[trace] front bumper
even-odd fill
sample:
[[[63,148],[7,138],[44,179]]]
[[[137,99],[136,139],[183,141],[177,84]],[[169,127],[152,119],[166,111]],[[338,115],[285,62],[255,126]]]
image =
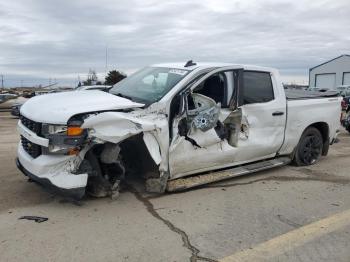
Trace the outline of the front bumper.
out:
[[[18,146],[18,157],[16,161],[17,166],[23,173],[34,181],[37,182],[49,190],[69,198],[79,199],[83,197],[85,193],[85,189],[87,182],[88,174],[74,174],[70,172],[81,163],[80,162],[77,156],[67,156],[61,155],[57,156],[53,155],[42,155],[34,159],[24,150],[20,143]]]

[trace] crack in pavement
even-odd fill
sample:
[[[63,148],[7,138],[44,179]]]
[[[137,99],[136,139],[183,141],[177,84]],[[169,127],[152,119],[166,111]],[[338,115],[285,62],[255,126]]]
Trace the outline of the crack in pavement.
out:
[[[300,224],[296,223],[280,214],[277,215],[278,218],[281,222],[286,224],[295,228],[297,228],[303,226]]]
[[[203,261],[213,262],[217,262],[216,260],[201,256],[199,256],[200,250],[194,246],[192,245],[186,232],[180,229],[173,224],[173,223],[166,219],[161,216],[160,215],[155,209],[153,205],[148,198],[143,197],[135,188],[130,185],[127,185],[130,192],[133,193],[138,200],[143,203],[147,210],[152,216],[158,220],[159,220],[164,224],[172,231],[181,236],[182,242],[183,242],[183,246],[187,248],[191,253],[190,262]]]
[[[303,167],[301,168],[292,168],[293,171],[296,171],[309,176],[316,176],[329,177],[333,178],[336,177],[345,178],[343,177],[338,176],[327,172],[319,170],[313,170],[309,168]]]
[[[320,182],[333,183],[345,185],[350,183],[350,179],[340,176],[330,174],[325,172],[313,170],[306,168],[296,168],[291,170],[293,170],[301,173],[308,176],[306,177],[290,176],[274,176],[261,178],[245,182],[241,182],[228,184],[205,185],[180,192],[172,193],[173,194],[180,194],[199,189],[208,188],[225,188],[237,186],[242,185],[248,185],[259,182],[268,181],[279,181],[283,182],[296,181],[316,181]],[[190,262],[201,261],[215,262],[217,261],[206,257],[199,256],[200,250],[192,245],[187,234],[182,230],[177,227],[168,220],[160,216],[160,215],[156,210],[150,200],[156,198],[163,197],[163,195],[152,196],[148,197],[144,197],[134,188],[130,185],[128,185],[128,188],[131,193],[133,193],[138,200],[143,203],[149,213],[158,220],[162,222],[172,231],[180,235],[183,242],[183,246],[187,248],[191,253]],[[294,222],[278,214],[278,219],[282,222],[287,224],[293,227],[300,227],[301,225]]]

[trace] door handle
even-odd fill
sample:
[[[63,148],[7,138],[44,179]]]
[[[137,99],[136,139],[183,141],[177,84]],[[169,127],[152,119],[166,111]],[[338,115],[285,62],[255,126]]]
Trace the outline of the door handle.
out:
[[[280,111],[275,111],[277,112],[273,112],[272,115],[273,116],[279,116],[284,115],[284,112]]]

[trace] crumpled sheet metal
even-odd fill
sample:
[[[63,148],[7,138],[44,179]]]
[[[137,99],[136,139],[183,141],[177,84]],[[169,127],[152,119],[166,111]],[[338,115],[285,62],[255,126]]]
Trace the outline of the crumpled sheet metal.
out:
[[[133,113],[113,112],[106,112],[91,116],[84,121],[82,128],[90,128],[89,137],[96,138],[102,142],[110,142],[116,144],[132,136],[142,133],[145,144],[151,156],[157,165],[159,165],[159,171],[168,171],[167,161],[168,157],[167,150],[169,144],[168,137],[167,121],[165,115],[159,114],[138,115],[138,112]]]
[[[157,165],[159,165],[160,164],[162,159],[159,145],[155,137],[152,133],[148,132],[145,132],[143,135],[143,139],[148,149],[151,156]]]
[[[217,144],[221,142],[221,140],[217,134],[216,133],[214,129],[209,129],[208,131],[204,132],[199,129],[194,132],[191,133],[187,136],[189,137],[196,141],[198,145],[199,145],[203,148],[206,148],[215,144]]]
[[[92,130],[90,132],[92,136],[97,137],[100,139],[114,143],[118,143],[124,140],[129,137],[140,133],[157,129],[157,127],[155,123],[131,116],[130,114],[118,112],[107,112],[96,115],[90,117],[84,121],[82,128],[89,128]]]
[[[212,128],[216,126],[219,116],[220,111],[220,107],[219,106],[215,106],[215,107],[210,108],[203,111],[198,114],[193,120],[193,124],[195,128],[199,129],[204,132],[205,132]]]
[[[247,140],[249,137],[250,130],[250,126],[248,120],[246,116],[245,115],[242,119],[241,126],[240,139],[243,140]]]

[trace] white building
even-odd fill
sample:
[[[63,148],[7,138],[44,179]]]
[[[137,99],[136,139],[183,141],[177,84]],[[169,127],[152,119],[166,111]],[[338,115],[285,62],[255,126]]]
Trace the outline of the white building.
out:
[[[309,86],[312,87],[329,88],[334,89],[338,86],[345,85],[350,85],[350,55],[342,55],[340,56],[321,64],[309,69]]]

